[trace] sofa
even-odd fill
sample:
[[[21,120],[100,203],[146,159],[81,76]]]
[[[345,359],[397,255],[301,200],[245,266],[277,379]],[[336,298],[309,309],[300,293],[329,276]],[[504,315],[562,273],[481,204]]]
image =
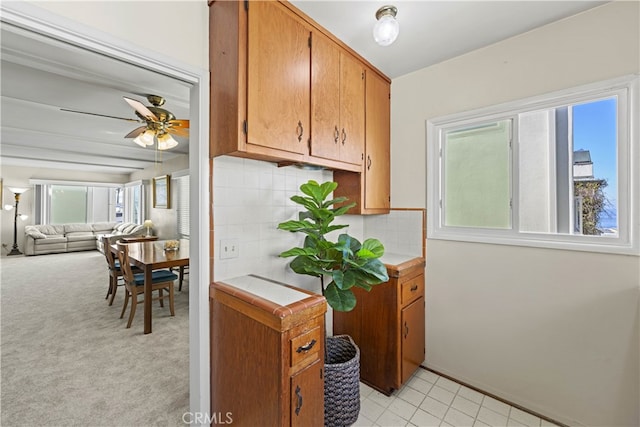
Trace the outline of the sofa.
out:
[[[36,255],[91,250],[97,249],[104,253],[102,237],[107,236],[111,244],[124,237],[140,236],[144,234],[144,229],[143,225],[131,223],[103,222],[93,224],[77,223],[73,224],[43,225],[30,225],[25,227],[25,246],[24,251],[25,255]]]

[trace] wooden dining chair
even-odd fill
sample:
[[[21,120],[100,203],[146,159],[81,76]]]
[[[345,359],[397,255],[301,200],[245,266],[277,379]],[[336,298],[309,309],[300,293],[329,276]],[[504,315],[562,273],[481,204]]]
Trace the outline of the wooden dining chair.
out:
[[[111,250],[111,244],[108,237],[102,237],[104,252],[108,267],[109,277],[109,285],[107,294],[105,299],[109,299],[109,307],[113,304],[117,289],[118,286],[122,286],[124,283],[122,279],[123,275],[122,271],[120,267],[120,262]],[[142,270],[136,266],[132,266],[133,274],[142,272]]]
[[[172,267],[169,269],[173,272],[177,270],[179,271],[179,289],[177,289],[181,292],[184,279],[184,276],[189,274],[189,270],[188,272],[189,266],[187,265],[185,266],[176,267]]]
[[[130,328],[136,311],[137,305],[145,300],[138,300],[139,295],[144,295],[144,273],[134,273],[132,269],[128,253],[128,247],[126,244],[118,243],[117,248],[126,291],[123,307],[120,318],[123,318],[125,312],[130,298],[132,301],[130,313],[126,328]],[[168,270],[154,270],[152,273],[152,291],[158,291],[158,297],[152,299],[160,301],[160,307],[164,307],[163,302],[165,298],[169,299],[170,316],[174,316],[174,281],[179,277]],[[163,294],[164,290],[168,291],[168,295]]]

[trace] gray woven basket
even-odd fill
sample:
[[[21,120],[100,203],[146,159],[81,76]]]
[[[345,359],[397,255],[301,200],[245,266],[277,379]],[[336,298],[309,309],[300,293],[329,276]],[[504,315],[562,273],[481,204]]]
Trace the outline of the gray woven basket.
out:
[[[358,418],[360,407],[359,380],[360,374],[360,350],[349,335],[338,335],[326,337],[325,375],[324,382],[324,425],[328,427],[338,427],[352,425]]]

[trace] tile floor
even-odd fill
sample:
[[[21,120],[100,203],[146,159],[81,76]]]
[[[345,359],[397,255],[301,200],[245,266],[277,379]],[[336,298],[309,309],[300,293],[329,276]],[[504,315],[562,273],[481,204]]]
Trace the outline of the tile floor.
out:
[[[415,426],[468,426],[479,427],[518,426],[539,427],[555,425],[528,413],[426,370],[420,368],[404,386],[389,397],[361,383],[360,390],[361,408],[359,417],[354,426],[378,426],[382,427]]]

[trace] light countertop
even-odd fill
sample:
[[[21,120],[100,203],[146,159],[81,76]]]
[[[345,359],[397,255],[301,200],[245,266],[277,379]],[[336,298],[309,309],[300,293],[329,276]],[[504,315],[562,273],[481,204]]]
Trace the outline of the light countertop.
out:
[[[385,252],[383,256],[379,259],[386,265],[399,265],[416,258],[422,258],[422,255],[411,255],[407,254],[393,253]]]
[[[309,294],[301,292],[286,286],[279,284],[267,279],[251,275],[246,275],[218,281],[221,283],[227,284],[244,291],[264,299],[272,302],[281,306],[287,306],[293,303],[300,301],[309,297]]]

